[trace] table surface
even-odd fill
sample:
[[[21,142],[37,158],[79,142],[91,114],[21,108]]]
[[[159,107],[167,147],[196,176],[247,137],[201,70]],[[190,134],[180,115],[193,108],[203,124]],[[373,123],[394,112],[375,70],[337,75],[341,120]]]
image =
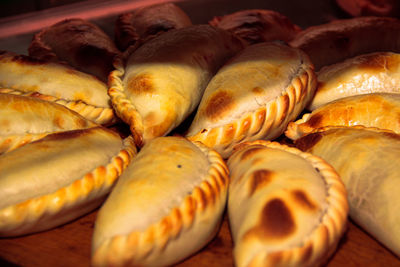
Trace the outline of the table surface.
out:
[[[69,266],[80,267],[85,267],[90,266],[90,253],[92,233],[97,211],[95,211],[89,214],[63,226],[44,232],[27,236],[15,238],[4,238],[0,239],[0,266],[14,265],[27,267],[32,266],[54,266],[65,267]],[[340,243],[336,252],[326,265],[328,267],[341,267],[345,266],[354,267],[364,266],[389,267],[400,266],[400,259],[390,252],[371,237],[350,221],[349,221],[347,230]],[[226,216],[217,235],[204,249],[182,262],[176,265],[178,267],[201,266],[208,267],[233,266],[232,249],[232,241]]]

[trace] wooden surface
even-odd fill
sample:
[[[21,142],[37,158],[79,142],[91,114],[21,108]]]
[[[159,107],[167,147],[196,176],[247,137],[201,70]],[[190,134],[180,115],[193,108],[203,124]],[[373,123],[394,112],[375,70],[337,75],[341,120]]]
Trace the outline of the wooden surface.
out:
[[[49,266],[67,267],[68,266],[79,267],[90,266],[90,256],[91,238],[95,219],[97,213],[96,211],[73,222],[49,231],[18,238],[6,238],[0,239],[0,266],[38,266],[42,267]],[[329,267],[340,267],[347,266],[351,267],[368,266],[374,266],[396,267],[400,266],[400,259],[395,256],[389,251],[383,247],[372,238],[349,221],[348,230],[342,239],[336,252],[326,266]],[[215,239],[201,251],[176,266],[181,267],[198,266],[210,267],[233,266],[232,251],[232,242],[227,221],[225,219],[219,232]]]

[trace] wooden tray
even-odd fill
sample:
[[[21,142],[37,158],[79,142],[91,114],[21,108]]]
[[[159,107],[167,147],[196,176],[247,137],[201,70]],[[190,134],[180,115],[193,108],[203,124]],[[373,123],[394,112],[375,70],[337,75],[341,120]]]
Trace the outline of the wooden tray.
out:
[[[18,266],[29,267],[33,266],[84,267],[90,266],[90,259],[91,239],[97,210],[73,222],[49,231],[22,237],[14,238],[6,238],[0,239],[0,266]],[[400,266],[400,259],[393,254],[360,229],[356,225],[349,221],[347,232],[342,239],[336,252],[326,266],[329,267],[340,267],[347,266],[351,267],[370,266],[379,267],[383,266],[388,267],[396,267]],[[233,266],[232,251],[232,242],[226,217],[217,236],[201,251],[176,266],[181,267],[210,267]]]

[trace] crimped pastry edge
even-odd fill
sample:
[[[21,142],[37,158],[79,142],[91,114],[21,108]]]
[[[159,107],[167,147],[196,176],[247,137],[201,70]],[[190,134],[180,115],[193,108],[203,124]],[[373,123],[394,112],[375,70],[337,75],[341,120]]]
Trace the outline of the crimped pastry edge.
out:
[[[17,89],[7,88],[0,88],[0,93],[4,93],[25,96],[32,97],[56,103],[64,106],[78,113],[82,116],[89,120],[93,121],[95,123],[106,126],[115,123],[117,119],[112,108],[97,107],[89,104],[82,101],[73,101],[59,98],[49,95],[42,94],[38,92],[25,92]]]
[[[192,231],[196,227],[196,223],[208,216],[217,208],[224,210],[227,198],[227,192],[229,184],[229,170],[222,158],[218,153],[199,142],[192,142],[205,154],[209,161],[210,165],[207,176],[200,184],[193,189],[192,193],[186,196],[178,207],[174,207],[170,213],[157,222],[151,225],[143,232],[132,232],[127,235],[120,235],[112,237],[104,242],[96,248],[92,248],[92,266],[111,266],[140,265],[153,253],[159,253],[166,249],[169,244],[173,246],[173,242],[186,233]],[[179,261],[198,251],[193,251],[188,255],[182,256],[175,261]],[[206,238],[208,243],[214,236],[213,234]],[[222,211],[218,220],[222,221]],[[212,232],[216,233],[217,229]],[[196,218],[200,215],[200,219]],[[200,248],[206,244],[202,244]]]
[[[332,166],[319,157],[292,147],[273,141],[259,140],[251,142],[247,142],[237,145],[236,150],[238,151],[252,145],[261,145],[270,148],[279,149],[300,156],[309,162],[321,175],[321,177],[324,181],[328,191],[326,200],[329,206],[325,211],[321,219],[321,223],[302,244],[302,246],[291,248],[287,250],[274,252],[267,255],[264,253],[260,253],[251,260],[247,267],[262,266],[319,266],[324,264],[334,252],[341,237],[344,233],[346,229],[349,208],[347,198],[347,192],[344,185],[339,176]]]
[[[131,101],[124,92],[124,88],[123,84],[122,79],[125,73],[125,68],[123,59],[119,57],[115,59],[114,64],[115,70],[110,73],[109,78],[109,86],[108,93],[111,99],[111,103],[118,117],[128,124],[136,145],[136,146],[141,147],[143,146],[143,137],[144,129],[141,116],[136,108]]]
[[[219,152],[225,159],[231,155],[233,147],[238,143],[252,141],[259,139],[274,139],[283,133],[289,121],[293,119],[301,112],[312,97],[317,85],[317,78],[312,66],[300,72],[302,73],[293,79],[291,83],[280,96],[268,102],[263,107],[259,108],[253,112],[249,112],[238,119],[228,124],[219,127],[203,129],[199,132],[186,138],[192,141],[199,141]]]
[[[117,155],[111,158],[109,163],[105,166],[99,166],[95,168],[80,179],[76,180],[71,184],[65,187],[59,189],[53,193],[34,198],[23,202],[0,209],[0,236],[14,236],[23,235],[46,230],[67,222],[87,213],[100,205],[111,189],[117,179],[128,165],[137,152],[135,145],[131,137],[128,137],[123,140],[123,144],[122,148]]]

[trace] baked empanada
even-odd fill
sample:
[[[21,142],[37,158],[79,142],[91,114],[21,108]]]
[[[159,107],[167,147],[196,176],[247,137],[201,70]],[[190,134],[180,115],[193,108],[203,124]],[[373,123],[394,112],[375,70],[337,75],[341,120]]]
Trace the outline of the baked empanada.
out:
[[[4,153],[41,138],[49,134],[56,132],[94,127],[97,125],[91,121],[86,119],[75,112],[61,105],[51,102],[31,97],[0,93],[0,155]]]
[[[318,87],[314,97],[306,109],[313,110],[325,104],[337,99],[353,95],[382,92],[391,93],[396,93],[400,94],[400,54],[389,52],[378,52],[374,53],[366,54],[351,58],[339,63],[324,67],[317,73],[318,81]]]
[[[10,52],[2,51],[0,54],[0,92],[5,93],[28,95],[34,97],[36,97],[61,104],[77,112],[83,116],[99,124],[109,124],[116,120],[113,110],[110,103],[110,99],[107,93],[107,85],[91,75],[80,72],[63,64],[48,62],[37,60],[27,56],[17,54]]]
[[[204,93],[194,119],[186,135],[191,140],[199,141],[215,149],[226,159],[232,151],[233,146],[240,142],[261,139],[272,139],[281,135],[287,127],[288,122],[295,119],[311,99],[316,87],[316,78],[313,67],[306,54],[301,51],[279,43],[270,42],[252,45],[247,47],[227,64],[213,77]]]
[[[400,178],[400,136],[390,131],[354,126],[356,127],[330,128],[320,129],[320,131],[308,135],[296,141],[296,145],[301,149],[321,157],[331,164],[339,174],[347,189],[350,209],[350,217],[358,224],[398,256],[400,256],[400,202],[399,198]]]
[[[349,58],[368,53],[380,51],[387,51],[400,52],[400,19],[392,17],[374,17],[365,16],[361,17],[348,19],[337,19],[325,24],[311,26],[300,32],[289,44],[294,47],[301,49],[309,55],[318,72],[321,67],[337,63]]]
[[[139,45],[147,40],[154,37],[159,34],[171,30],[191,26],[192,22],[185,12],[178,6],[172,2],[170,3],[164,3],[141,7],[129,13],[119,15],[116,21],[115,32],[115,39],[117,45],[121,51],[125,51],[129,47],[133,45]]]
[[[167,266],[180,261],[199,250],[209,242],[218,231],[226,202],[229,181],[228,170],[220,155],[200,143],[193,143],[181,137],[157,137],[144,145],[133,162],[128,167],[119,180],[109,197],[101,208],[96,219],[92,245],[92,266]]]
[[[300,27],[292,23],[289,18],[278,12],[272,10],[260,9],[251,9],[249,10],[242,10],[227,15],[214,17],[209,23],[209,24],[232,32],[244,39],[250,44],[269,41],[280,40],[288,43],[291,40],[301,31]]]
[[[167,134],[176,127],[196,108],[207,85],[212,76],[222,64],[243,48],[243,43],[232,34],[220,29],[207,25],[197,25],[178,29],[172,30],[158,36],[142,45],[129,56],[126,65],[122,61],[116,62],[116,70],[111,73],[109,93],[115,110],[118,116],[129,125],[137,145],[141,146],[148,141],[156,137],[163,136]]]
[[[334,252],[347,224],[348,206],[346,190],[339,176],[331,166],[321,159],[308,153],[278,143],[260,140],[241,144],[229,159],[227,163],[231,174],[231,182],[229,186],[228,207],[229,222],[234,244],[233,252],[235,265],[239,267],[246,266],[319,266],[325,263]]]
[[[137,152],[131,137],[123,140],[114,132],[102,127],[96,127],[87,129],[69,131],[51,134],[37,141],[25,145],[10,152],[0,155],[0,236],[15,236],[33,233],[46,230],[68,222],[93,210],[101,204],[119,176]]]
[[[69,18],[61,21],[41,30],[39,33],[35,34],[28,49],[30,56],[42,60],[59,62],[65,62],[78,70],[95,76],[104,82],[107,82],[109,73],[114,69],[112,64],[114,57],[122,53],[116,47],[112,39],[99,27],[95,24],[80,18]]]
[[[294,140],[313,132],[320,128],[328,126],[348,126],[361,125],[367,127],[373,127],[391,130],[400,134],[400,122],[399,118],[400,110],[400,94],[379,93],[359,95],[342,98],[331,102],[316,109],[311,113],[304,114],[302,118],[294,122],[289,122],[285,135],[290,139]]]

